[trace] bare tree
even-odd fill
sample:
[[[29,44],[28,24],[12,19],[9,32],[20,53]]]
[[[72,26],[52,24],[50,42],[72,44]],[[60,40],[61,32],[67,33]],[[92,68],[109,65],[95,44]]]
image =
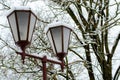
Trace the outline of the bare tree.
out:
[[[95,75],[93,71],[92,65],[91,54],[91,50],[90,52],[91,46],[93,51],[92,55],[94,53],[97,59],[101,69],[101,74],[104,80],[113,80],[111,79],[117,80],[120,74],[119,73],[120,70],[118,66],[118,68],[113,78],[112,77],[112,59],[114,55],[116,49],[118,45],[118,43],[120,39],[120,32],[118,35],[116,39],[115,40],[114,44],[113,44],[111,49],[110,50],[108,34],[109,29],[118,25],[119,25],[120,18],[119,17],[120,14],[119,13],[120,9],[119,11],[120,2],[119,2],[116,0],[114,4],[110,4],[110,1],[108,0],[61,0],[61,2],[56,0],[50,0],[56,3],[62,7],[65,7],[66,10],[73,20],[79,29],[82,34],[83,39],[86,40],[89,36],[89,41],[92,40],[91,42],[85,42],[86,45],[83,46],[85,50],[87,65],[85,66],[88,72],[90,80],[95,80]],[[111,13],[110,8],[113,6],[117,6],[115,7],[114,8],[114,15],[113,13],[111,17]],[[73,48],[69,49],[78,55],[80,55],[77,51],[73,51],[72,49]],[[77,13],[78,15],[74,14]],[[73,6],[74,8],[74,9],[72,8]],[[80,40],[79,38],[78,41]],[[76,8],[76,12],[75,10]],[[99,32],[100,30],[100,34]]]

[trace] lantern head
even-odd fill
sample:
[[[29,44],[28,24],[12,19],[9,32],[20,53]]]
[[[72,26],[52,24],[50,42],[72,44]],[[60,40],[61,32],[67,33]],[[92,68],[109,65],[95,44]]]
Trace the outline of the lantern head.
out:
[[[15,42],[19,47],[24,48],[30,44],[31,42],[32,37],[34,28],[36,23],[37,18],[35,14],[29,9],[17,9],[17,8],[11,12],[7,17],[11,30],[13,37]]]
[[[49,24],[46,29],[45,31],[48,37],[52,47],[54,53],[57,55],[58,59],[62,61],[65,56],[67,55],[68,51],[69,42],[71,30],[70,25],[60,22],[56,22],[56,23]]]

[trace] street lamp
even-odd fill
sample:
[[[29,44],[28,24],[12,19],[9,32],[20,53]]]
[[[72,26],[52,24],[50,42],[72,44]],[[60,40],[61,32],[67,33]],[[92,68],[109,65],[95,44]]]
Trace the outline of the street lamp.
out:
[[[33,12],[29,9],[18,9],[14,10],[7,16],[11,31],[16,45],[17,45],[21,48],[22,52],[16,52],[16,53],[21,55],[23,62],[24,63],[25,56],[26,56],[37,59],[41,60],[43,65],[43,80],[47,80],[47,75],[46,62],[50,62],[52,63],[61,65],[62,71],[64,67],[63,59],[66,55],[67,54],[69,41],[71,29],[72,28],[68,27],[70,26],[63,23],[57,23],[53,25],[53,24],[48,25],[48,27],[46,29],[46,33],[49,39],[53,49],[53,52],[56,53],[57,56],[59,60],[62,60],[60,61],[56,61],[48,59],[46,56],[42,57],[37,56],[29,54],[26,53],[25,50],[28,45],[30,45],[32,39],[33,33],[35,26],[37,18]]]
[[[33,32],[37,18],[34,13],[30,10],[15,10],[7,16],[10,26],[14,39],[14,40],[17,45],[21,47],[21,49],[25,48],[26,46],[30,44],[32,37]]]
[[[70,25],[60,22],[55,22],[57,23],[52,23],[48,25],[46,29],[46,33],[52,46],[53,51],[57,56],[59,60],[63,61],[63,58],[67,55],[68,51],[68,47],[69,43],[70,35],[71,30]]]
[[[36,23],[37,18],[33,12],[28,8],[29,9],[23,9],[25,10],[18,9],[14,10],[7,16],[11,31],[16,45],[18,45],[22,50],[23,51],[22,56],[23,63],[24,63],[25,55],[25,48],[29,45],[30,45],[33,33],[34,28]]]

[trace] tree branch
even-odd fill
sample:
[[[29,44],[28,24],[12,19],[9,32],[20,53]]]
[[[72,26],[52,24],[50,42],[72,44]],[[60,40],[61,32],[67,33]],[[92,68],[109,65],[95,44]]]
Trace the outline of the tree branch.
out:
[[[116,39],[111,51],[112,57],[114,55],[116,48],[120,39],[120,33],[119,33]]]
[[[120,66],[119,66],[115,73],[113,80],[118,80],[118,79],[120,76]]]
[[[74,21],[78,27],[82,32],[83,34],[84,32],[84,31],[81,25],[75,15],[70,7],[69,7],[66,9],[68,13]]]
[[[85,59],[81,56],[75,51],[69,48],[69,50],[76,54],[80,59],[84,60]]]

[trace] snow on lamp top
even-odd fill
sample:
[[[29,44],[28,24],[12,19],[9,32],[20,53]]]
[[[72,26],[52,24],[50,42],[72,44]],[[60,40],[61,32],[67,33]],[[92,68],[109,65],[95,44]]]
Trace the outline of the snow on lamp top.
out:
[[[24,6],[19,6],[17,7],[13,7],[9,10],[8,11],[6,14],[6,16],[10,15],[14,10],[31,10],[33,13],[33,11],[30,7]]]
[[[14,10],[29,10],[35,14],[36,15],[34,10],[31,8],[27,6],[16,6],[18,7],[13,7],[9,10],[8,11],[6,14],[6,16],[10,15]]]
[[[58,21],[60,22],[54,22],[47,25],[44,31],[45,31],[46,34],[49,28],[51,28],[56,27],[62,25],[60,26],[64,26],[72,30],[73,30],[73,27],[70,25],[64,22]]]

